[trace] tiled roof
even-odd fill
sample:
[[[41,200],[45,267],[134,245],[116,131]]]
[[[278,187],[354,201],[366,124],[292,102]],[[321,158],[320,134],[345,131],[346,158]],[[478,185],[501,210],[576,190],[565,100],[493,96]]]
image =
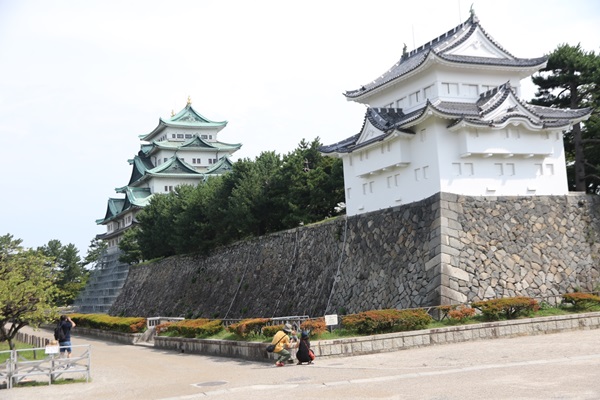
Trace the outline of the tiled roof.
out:
[[[410,52],[403,54],[399,61],[386,72],[371,82],[363,85],[359,89],[347,91],[344,95],[350,99],[357,98],[374,90],[417,69],[429,58],[437,58],[449,62],[476,65],[523,68],[539,66],[546,61],[546,57],[532,58],[516,58],[491,38],[480,25],[477,17],[473,13],[468,20],[442,35]],[[502,53],[505,54],[505,58],[481,57],[449,54],[450,51],[466,41],[477,29]]]
[[[347,153],[384,139],[394,132],[413,133],[410,129],[422,118],[429,118],[428,114],[434,114],[439,117],[449,119],[448,128],[461,123],[466,123],[477,126],[500,126],[511,120],[518,119],[527,119],[531,125],[540,129],[565,127],[577,120],[584,118],[592,112],[590,108],[572,110],[568,109],[557,109],[526,104],[517,98],[510,84],[506,83],[490,91],[483,93],[477,101],[471,103],[443,101],[432,103],[428,101],[420,108],[406,115],[401,109],[391,108],[367,108],[363,125],[359,133],[337,143],[322,146],[318,149],[323,153]],[[366,141],[358,143],[367,121],[382,133]],[[506,109],[498,115],[492,112],[504,105]],[[504,102],[509,101],[507,97],[512,97],[510,104],[518,104],[507,108]]]

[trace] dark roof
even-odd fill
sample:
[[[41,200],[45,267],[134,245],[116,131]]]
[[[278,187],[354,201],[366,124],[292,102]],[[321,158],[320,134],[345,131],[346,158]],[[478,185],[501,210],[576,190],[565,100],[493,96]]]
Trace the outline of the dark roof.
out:
[[[337,143],[321,146],[318,151],[326,154],[331,153],[347,153],[385,139],[395,132],[414,134],[411,127],[429,111],[438,116],[449,120],[448,128],[464,122],[476,126],[487,126],[491,127],[503,125],[509,120],[520,119],[527,119],[531,125],[541,129],[566,127],[575,121],[584,118],[592,112],[591,108],[580,109],[558,109],[527,104],[518,99],[510,84],[508,82],[480,95],[479,99],[473,103],[442,101],[434,103],[427,101],[424,106],[410,113],[405,114],[402,109],[392,108],[367,108],[362,128],[359,133]],[[368,121],[376,129],[381,130],[381,134],[362,142],[358,143]],[[510,97],[514,106],[507,108],[502,114],[489,117]]]
[[[396,79],[401,77],[418,68],[429,58],[434,57],[453,63],[472,64],[488,66],[523,68],[539,66],[546,61],[546,57],[532,58],[519,58],[515,57],[503,48],[489,36],[481,26],[477,17],[473,13],[468,20],[440,36],[410,52],[403,54],[399,61],[386,72],[368,84],[362,85],[359,89],[347,91],[344,95],[350,99],[357,98]],[[480,57],[449,54],[447,53],[468,39],[478,29],[500,52],[504,53],[505,58]],[[457,35],[462,35],[457,41]]]

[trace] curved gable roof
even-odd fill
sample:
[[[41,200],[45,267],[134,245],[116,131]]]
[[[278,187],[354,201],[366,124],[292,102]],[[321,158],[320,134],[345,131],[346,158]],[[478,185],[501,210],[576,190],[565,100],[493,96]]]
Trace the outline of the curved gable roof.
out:
[[[522,69],[541,68],[546,62],[546,57],[528,59],[515,57],[499,45],[481,26],[477,17],[472,13],[468,20],[427,43],[410,52],[405,52],[397,63],[382,75],[371,82],[362,86],[358,89],[345,92],[344,94],[348,100],[358,100],[378,90],[388,86],[427,65],[427,60],[442,60],[447,63],[468,64],[473,64],[485,67],[504,67]],[[471,41],[477,46],[483,46],[489,49],[486,53],[479,54],[465,53],[464,49],[460,52],[460,48]]]
[[[151,141],[156,136],[164,129],[169,126],[173,127],[191,129],[217,129],[217,131],[221,130],[227,125],[228,121],[212,121],[206,118],[197,112],[192,107],[189,102],[183,110],[167,119],[159,118],[159,124],[153,131],[148,134],[139,136],[141,140]]]

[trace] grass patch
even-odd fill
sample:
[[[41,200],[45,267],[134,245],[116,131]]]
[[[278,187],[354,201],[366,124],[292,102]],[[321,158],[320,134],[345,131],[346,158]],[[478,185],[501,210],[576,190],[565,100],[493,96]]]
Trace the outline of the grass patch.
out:
[[[29,351],[20,351],[19,356],[28,360],[43,359],[45,356],[45,350],[39,350],[35,351],[31,350]],[[10,353],[7,351],[11,350],[7,341],[3,342],[0,342],[0,363],[3,363],[10,358]],[[33,349],[34,347],[30,345],[21,342],[13,341],[16,349]]]
[[[52,381],[52,385],[61,385],[77,383],[85,383],[87,382],[85,378],[78,378],[74,379],[66,378],[57,379]],[[21,381],[13,387],[28,387],[45,386],[49,386],[48,381]]]

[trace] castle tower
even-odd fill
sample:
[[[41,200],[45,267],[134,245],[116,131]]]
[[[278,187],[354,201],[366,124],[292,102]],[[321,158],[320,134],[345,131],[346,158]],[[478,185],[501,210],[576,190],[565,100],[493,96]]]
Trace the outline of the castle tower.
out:
[[[127,277],[129,265],[118,261],[120,252],[118,245],[124,233],[136,224],[135,215],[146,206],[154,195],[172,192],[180,184],[197,185],[210,177],[225,173],[233,168],[229,157],[240,148],[242,144],[231,144],[218,141],[218,133],[227,126],[227,121],[211,121],[194,110],[189,97],[186,106],[179,112],[166,119],[160,118],[157,127],[148,134],[140,135],[141,147],[137,155],[128,161],[132,168],[131,176],[127,185],[114,189],[121,196],[117,198],[109,198],[104,218],[96,220],[97,224],[106,226],[106,232],[96,236],[107,244],[106,252],[99,264],[99,268],[93,272],[85,289],[74,304],[81,312],[107,312],[119,293]]]
[[[410,52],[404,51],[399,61],[379,77],[358,89],[345,92],[346,99],[368,105],[362,128],[356,134],[335,144],[321,147],[322,154],[343,158],[347,214],[354,215],[422,200],[440,192],[473,196],[504,196],[563,195],[568,193],[563,142],[563,135],[572,125],[589,117],[591,109],[568,110],[528,105],[520,99],[520,81],[546,66],[547,58],[517,58],[503,48],[484,30],[473,11],[469,19],[451,30]]]

